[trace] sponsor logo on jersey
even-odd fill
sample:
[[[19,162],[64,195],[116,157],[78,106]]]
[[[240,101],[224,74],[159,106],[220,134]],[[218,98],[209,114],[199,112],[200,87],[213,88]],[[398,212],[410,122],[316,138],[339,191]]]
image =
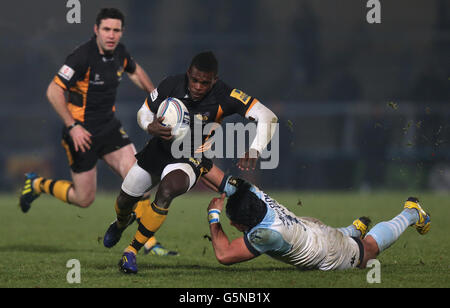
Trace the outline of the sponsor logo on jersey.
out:
[[[119,78],[120,79],[124,71],[124,68],[123,67],[119,67],[119,70],[117,71],[117,75]]]
[[[158,92],[156,87],[150,94],[150,97],[153,103],[157,98],[158,96]]]
[[[209,111],[208,113],[202,114],[195,114],[195,116],[198,120],[203,121],[207,121],[209,117]]]
[[[129,138],[128,134],[126,132],[122,126],[119,130],[120,134],[121,134],[123,139]]]
[[[94,76],[94,80],[90,80],[89,83],[93,85],[104,85],[105,82],[102,79],[101,81],[101,76],[97,73],[95,73]]]
[[[245,93],[240,90],[234,88],[230,95],[232,97],[240,101],[245,105],[249,102],[251,97]]]
[[[109,62],[114,61],[114,57],[108,57],[110,58],[106,57],[103,56],[102,59],[102,61],[106,63]]]
[[[197,159],[191,157],[190,156],[189,161],[195,165],[195,167],[198,167],[200,165],[201,161]]]
[[[57,74],[68,81],[73,77],[75,71],[70,67],[66,65],[63,65]]]

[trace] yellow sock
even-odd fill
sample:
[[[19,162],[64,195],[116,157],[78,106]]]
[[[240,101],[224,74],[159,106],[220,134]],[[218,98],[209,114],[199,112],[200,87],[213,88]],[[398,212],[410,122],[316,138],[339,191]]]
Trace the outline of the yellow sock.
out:
[[[149,249],[158,243],[157,242],[157,241],[155,236],[152,237],[146,242],[144,246],[147,248],[145,249]]]
[[[136,215],[136,219],[140,219],[142,216],[146,208],[147,207],[151,206],[151,203],[149,198],[148,198],[141,200],[137,203],[135,208],[134,211]],[[154,246],[157,242],[156,238],[157,237],[153,236],[145,243],[145,246],[150,248],[150,247]]]
[[[70,188],[73,185],[72,182],[64,180],[56,180],[47,179],[40,177],[33,180],[33,188],[36,193],[44,193],[49,194],[60,200],[64,202],[69,203],[68,198],[68,192]]]
[[[147,207],[150,207],[150,199],[143,199],[145,200],[140,200],[140,201],[136,203],[134,210],[137,219],[141,219],[141,216],[142,218],[144,212]]]
[[[125,251],[129,251],[136,254],[149,239],[153,237],[154,233],[159,229],[164,222],[167,216],[168,210],[160,208],[153,202],[150,207],[147,207],[143,213],[142,217],[141,217],[138,229],[131,244],[127,248]]]

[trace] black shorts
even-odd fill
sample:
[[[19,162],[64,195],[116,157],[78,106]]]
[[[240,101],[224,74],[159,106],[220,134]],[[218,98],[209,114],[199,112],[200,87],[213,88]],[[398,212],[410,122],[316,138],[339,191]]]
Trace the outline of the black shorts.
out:
[[[109,153],[113,152],[131,143],[131,141],[119,121],[118,124],[104,132],[102,132],[97,135],[91,136],[91,142],[90,149],[83,153],[81,150],[76,153],[72,139],[69,134],[68,130],[64,126],[63,130],[62,145],[65,149],[71,170],[76,173],[84,172],[92,169],[96,164],[98,159]]]
[[[167,165],[177,163],[186,163],[191,166],[196,176],[196,181],[203,175],[209,172],[213,165],[212,160],[205,158],[196,158],[192,157],[186,158],[174,158],[168,150],[162,139],[154,137],[147,144],[142,151],[136,154],[137,162],[138,165],[149,173],[159,177]]]

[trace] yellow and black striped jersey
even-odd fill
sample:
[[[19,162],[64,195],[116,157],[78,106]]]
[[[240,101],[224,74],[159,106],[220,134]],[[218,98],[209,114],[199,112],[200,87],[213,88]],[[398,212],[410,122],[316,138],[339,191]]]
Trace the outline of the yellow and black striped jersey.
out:
[[[65,90],[68,91],[68,108],[75,120],[81,122],[92,134],[96,134],[112,126],[119,120],[114,117],[116,93],[124,72],[133,73],[137,66],[123,44],[119,43],[113,53],[108,55],[104,55],[100,54],[96,41],[95,35],[92,39],[76,48],[66,59],[63,65],[54,78],[54,81]]]
[[[162,81],[154,91],[150,93],[145,102],[150,111],[156,114],[160,104],[168,97],[173,97],[182,101],[189,111],[191,131],[193,131],[194,121],[201,121],[202,129],[209,123],[215,122],[220,124],[223,118],[234,114],[238,114],[244,117],[258,100],[238,89],[230,87],[226,83],[219,79],[201,101],[194,101],[190,96],[188,89],[188,78],[186,74],[182,74],[168,77]],[[209,134],[202,136],[202,145],[198,148],[192,148],[193,152],[198,153],[203,152],[209,149],[210,143],[208,139],[214,134],[212,130]],[[194,146],[193,140],[190,145]]]

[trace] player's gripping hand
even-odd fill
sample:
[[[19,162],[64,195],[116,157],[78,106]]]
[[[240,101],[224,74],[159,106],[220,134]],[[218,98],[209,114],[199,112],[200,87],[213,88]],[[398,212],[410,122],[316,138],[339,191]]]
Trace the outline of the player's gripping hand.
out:
[[[171,140],[173,137],[171,133],[172,129],[169,127],[162,125],[162,123],[164,119],[164,117],[157,117],[153,122],[148,125],[147,130],[151,135],[160,137],[161,138],[165,140]]]
[[[225,195],[226,197],[225,193],[222,193],[220,198],[215,197],[215,198],[212,199],[207,209],[208,212],[213,209],[218,209],[216,210],[222,211],[224,205]]]
[[[245,153],[244,157],[240,159],[237,165],[240,170],[246,171],[253,170],[256,168],[256,164],[258,160],[259,156],[259,152],[253,149],[250,149],[249,151]]]
[[[76,125],[69,131],[70,137],[71,137],[74,144],[75,150],[77,153],[80,149],[83,153],[90,149],[90,146],[92,142],[90,137],[93,136],[81,125]]]

